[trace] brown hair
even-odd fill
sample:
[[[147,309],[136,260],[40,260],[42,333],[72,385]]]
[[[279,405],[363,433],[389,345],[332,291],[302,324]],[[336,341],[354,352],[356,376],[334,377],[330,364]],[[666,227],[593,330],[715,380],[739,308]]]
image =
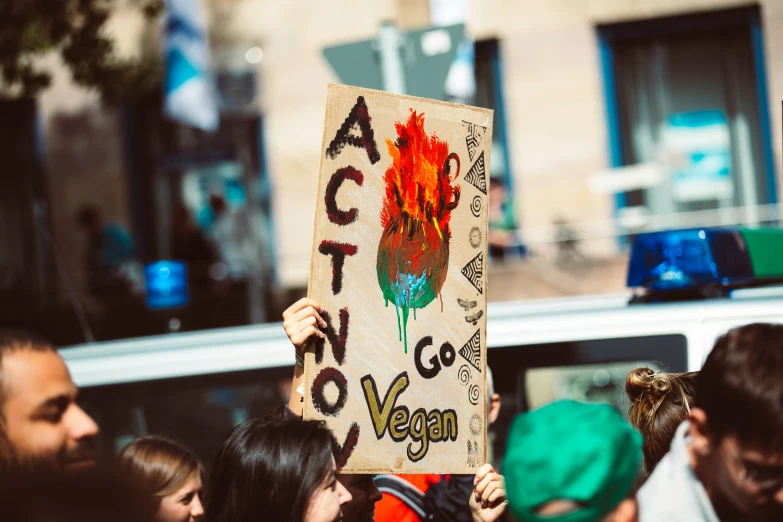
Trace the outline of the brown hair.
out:
[[[695,384],[697,372],[683,373],[673,373],[657,372],[649,368],[643,367],[632,370],[627,376],[625,388],[631,403],[629,418],[632,425],[642,433],[644,439],[643,448],[645,470],[650,473],[669,450],[678,426],[689,417],[695,394]]]
[[[203,466],[197,457],[188,449],[176,442],[160,436],[145,436],[130,443],[123,449],[118,458],[118,470],[128,482],[140,500],[146,504],[151,515],[157,512],[162,499],[180,489],[195,474],[203,475]]]
[[[5,417],[5,403],[7,399],[7,393],[3,369],[3,362],[4,358],[19,351],[26,350],[37,352],[56,352],[55,348],[47,341],[28,333],[5,330],[0,330],[0,472],[4,472],[17,466],[18,462],[14,449],[6,434]]]
[[[0,422],[2,422],[3,404],[6,398],[3,380],[2,365],[3,359],[7,356],[19,351],[26,350],[37,352],[56,352],[55,348],[46,340],[31,334],[24,332],[4,330],[0,330]]]
[[[710,435],[717,441],[728,435],[734,435],[742,445],[763,451],[771,451],[779,455],[783,450],[783,380],[780,375],[783,364],[783,325],[758,323],[735,328],[719,338],[706,360],[698,377],[696,404],[706,414]]]

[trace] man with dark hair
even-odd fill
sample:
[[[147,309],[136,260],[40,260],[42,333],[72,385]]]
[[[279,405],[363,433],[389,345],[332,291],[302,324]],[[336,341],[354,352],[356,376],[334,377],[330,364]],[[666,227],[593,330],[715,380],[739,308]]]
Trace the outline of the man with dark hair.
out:
[[[689,421],[682,424],[675,435],[670,452],[662,460],[638,494],[640,522],[678,521],[736,521],[763,522],[783,519],[783,325],[753,324],[731,330],[717,341],[697,379],[695,406],[691,411]]]
[[[0,470],[22,468],[75,470],[93,466],[95,462],[93,441],[98,432],[97,424],[76,404],[77,389],[63,360],[49,343],[25,334],[0,331]]]

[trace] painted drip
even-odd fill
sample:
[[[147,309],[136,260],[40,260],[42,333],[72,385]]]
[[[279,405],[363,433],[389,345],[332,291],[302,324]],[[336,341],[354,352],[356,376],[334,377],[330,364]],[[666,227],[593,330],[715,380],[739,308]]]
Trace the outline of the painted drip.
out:
[[[406,123],[396,122],[397,140],[385,139],[392,163],[384,174],[386,192],[380,218],[384,229],[379,246],[376,266],[379,285],[382,291],[386,307],[393,301],[396,311],[399,341],[403,343],[407,354],[407,326],[410,315],[416,320],[417,310],[428,306],[440,293],[446,277],[448,265],[448,248],[451,235],[449,227],[451,212],[457,207],[461,188],[450,184],[459,174],[459,156],[448,151],[448,145],[434,134],[428,135],[424,129],[424,115],[412,110]]]

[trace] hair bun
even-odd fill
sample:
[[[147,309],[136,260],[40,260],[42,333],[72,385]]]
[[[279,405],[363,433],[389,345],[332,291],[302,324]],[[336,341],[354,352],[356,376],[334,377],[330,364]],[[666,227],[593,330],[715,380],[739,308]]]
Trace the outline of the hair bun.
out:
[[[662,372],[658,372],[646,367],[633,369],[627,376],[625,388],[628,396],[634,402],[645,400],[649,400],[655,402],[667,395],[672,390],[672,384],[669,374]]]

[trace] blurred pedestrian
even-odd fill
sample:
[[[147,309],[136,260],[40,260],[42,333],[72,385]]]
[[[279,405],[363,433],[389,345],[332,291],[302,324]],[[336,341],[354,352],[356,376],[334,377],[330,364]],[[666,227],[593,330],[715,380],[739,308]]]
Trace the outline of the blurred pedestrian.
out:
[[[0,470],[41,468],[74,471],[92,467],[95,463],[94,439],[98,432],[97,424],[76,404],[78,391],[64,362],[52,345],[45,341],[23,333],[0,332]]]
[[[76,215],[76,222],[86,236],[86,242],[84,254],[84,265],[88,288],[91,294],[106,305],[113,305],[116,300],[126,299],[135,293],[139,268],[132,238],[126,229],[118,224],[107,222],[101,209],[92,203],[81,206]]]
[[[225,289],[231,288],[227,278],[225,265],[221,264],[217,247],[206,236],[196,222],[190,210],[183,205],[178,205],[172,214],[171,237],[173,258],[187,264],[187,282],[190,301],[187,312],[183,318],[184,325],[196,325],[199,329],[218,328],[231,323],[221,320],[225,303],[218,302],[221,286]]]
[[[171,440],[157,436],[147,436],[135,440],[124,448],[118,458],[118,469],[124,479],[127,480],[148,517],[156,522],[198,522],[202,519],[204,512],[202,504],[202,486],[203,468],[198,458],[187,448]]]
[[[783,520],[783,325],[752,324],[733,329],[718,339],[697,378],[695,404],[691,409],[689,419],[679,427],[672,442],[670,452],[662,459],[638,494],[640,522],[671,521],[675,522],[724,521],[762,522]]]
[[[197,224],[190,211],[184,205],[180,205],[175,208],[172,217],[172,252],[173,258],[184,262],[188,265],[189,279],[204,280],[208,278],[210,270],[214,264],[220,260],[216,246],[208,240]]]
[[[221,261],[211,273],[222,282],[216,287],[222,295],[221,306],[215,310],[221,318],[222,326],[241,325],[251,322],[260,322],[264,320],[264,293],[271,271],[266,248],[266,235],[259,216],[253,214],[249,209],[231,205],[222,194],[212,193],[209,198],[209,202],[213,217],[209,233],[216,246]]]
[[[492,178],[490,181],[489,200],[489,209],[488,240],[489,256],[494,259],[499,261],[503,261],[507,252],[514,247],[517,243],[514,231],[514,225],[513,218],[508,211],[509,197],[507,188],[505,182],[499,178]]]
[[[209,202],[214,218],[210,231],[219,253],[223,261],[227,266],[231,279],[240,280],[260,277],[262,272],[266,266],[266,260],[264,248],[264,234],[262,228],[255,223],[247,209],[233,207],[228,203],[223,195],[212,193],[209,198]]]
[[[636,504],[632,496],[641,458],[642,437],[610,405],[581,403],[573,401],[558,401],[531,412],[517,415],[510,428],[503,468],[507,481],[509,503],[513,514],[522,522],[634,522],[636,515]],[[658,522],[671,520],[663,517]]]
[[[475,476],[451,476],[441,482],[441,475],[396,476],[378,475],[374,483],[387,492],[396,494],[390,500],[394,502],[393,509],[381,512],[376,504],[380,499],[375,489],[368,498],[372,501],[373,513],[377,510],[376,521],[389,520],[396,522],[407,520],[454,521],[493,522],[500,519],[506,508],[505,488],[503,478],[491,465],[484,465]],[[292,392],[286,412],[291,416],[301,416],[303,408],[304,356],[309,340],[315,337],[326,338],[322,330],[327,324],[320,315],[321,307],[315,300],[304,298],[291,305],[283,314],[283,326],[296,351],[296,364],[291,388]],[[499,413],[500,397],[496,394],[490,377],[488,381],[488,422],[494,422]],[[420,488],[421,482],[427,482],[432,492],[428,497]],[[369,515],[371,505],[367,506],[356,510]],[[430,484],[441,484],[445,487],[433,488]],[[365,516],[361,521],[374,520]]]
[[[625,388],[631,403],[629,414],[630,422],[642,435],[644,439],[643,448],[645,471],[650,474],[663,457],[669,450],[677,429],[681,423],[688,419],[694,401],[697,372],[681,373],[669,373],[657,371],[645,367],[632,370],[627,376]]]
[[[352,499],[351,495],[337,480],[335,461],[332,455],[332,435],[322,422],[269,417],[262,419],[251,419],[235,427],[219,449],[214,460],[207,489],[207,521],[212,522],[257,522],[263,520],[279,522],[333,522],[342,519],[341,506]]]

